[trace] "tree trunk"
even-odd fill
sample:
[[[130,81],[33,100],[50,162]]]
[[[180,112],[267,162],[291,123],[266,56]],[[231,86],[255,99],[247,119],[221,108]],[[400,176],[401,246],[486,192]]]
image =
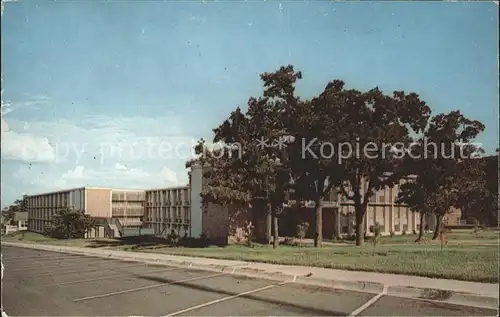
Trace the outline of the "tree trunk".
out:
[[[319,199],[315,202],[315,228],[314,243],[314,247],[321,247],[323,238],[322,231],[322,201],[323,200]]]
[[[364,217],[366,213],[366,205],[362,203],[358,203],[360,204],[355,204],[355,209],[356,231],[356,245],[359,246],[363,246],[364,244],[365,228]]]
[[[279,246],[279,233],[278,218],[276,214],[273,214],[272,221],[273,219],[273,248],[278,248]]]
[[[434,233],[432,239],[432,240],[436,240],[439,236],[441,228],[441,225],[443,220],[443,216],[437,216],[436,224],[435,226]]]
[[[419,235],[415,242],[420,242],[422,240],[424,233],[424,218],[425,214],[426,213],[422,212],[420,214],[420,222]]]
[[[356,219],[356,245],[359,246],[363,246],[364,244],[364,212],[362,209],[362,205],[355,209]],[[360,209],[362,210],[358,210],[359,209]]]
[[[272,233],[272,228],[273,224],[272,219],[272,215],[270,210],[268,210],[268,211],[266,214],[266,230],[265,237],[266,235],[267,244],[270,244],[272,241],[273,234]]]

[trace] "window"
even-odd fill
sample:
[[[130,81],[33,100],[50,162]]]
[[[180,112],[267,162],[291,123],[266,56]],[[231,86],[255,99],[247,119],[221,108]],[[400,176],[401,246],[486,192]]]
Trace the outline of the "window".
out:
[[[409,225],[405,224],[403,226],[403,231],[408,231],[408,226]]]
[[[400,225],[398,224],[397,223],[394,227],[394,231],[399,232],[400,230]]]
[[[385,203],[385,195],[383,192],[382,195],[379,196],[379,202],[381,203]]]

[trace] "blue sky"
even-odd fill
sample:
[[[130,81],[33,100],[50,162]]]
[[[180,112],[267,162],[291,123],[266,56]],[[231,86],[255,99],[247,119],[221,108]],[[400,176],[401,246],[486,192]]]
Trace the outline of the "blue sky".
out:
[[[479,139],[490,152],[498,146],[498,7],[495,3],[389,2],[222,2],[181,2],[137,1],[117,2],[81,1],[32,1],[6,3],[2,18],[2,206],[24,194],[77,186],[156,187],[184,184],[188,181],[183,164],[190,154],[190,145],[200,137],[211,138],[211,129],[221,122],[237,105],[245,105],[250,96],[258,96],[262,91],[259,74],[290,63],[303,72],[303,79],[298,86],[298,94],[304,98],[319,94],[330,79],[343,79],[350,88],[367,89],[378,86],[387,93],[397,90],[416,91],[432,108],[434,113],[459,109],[471,118],[482,121],[488,128]]]

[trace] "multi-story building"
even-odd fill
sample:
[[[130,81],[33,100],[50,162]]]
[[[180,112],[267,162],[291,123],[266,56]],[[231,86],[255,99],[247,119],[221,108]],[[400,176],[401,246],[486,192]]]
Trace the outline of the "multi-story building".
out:
[[[75,210],[79,210],[92,217],[103,220],[104,229],[93,232],[93,236],[103,236],[105,232],[113,231],[114,236],[123,235],[126,227],[145,227],[158,236],[166,236],[174,232],[179,236],[198,238],[204,236],[215,243],[227,243],[229,237],[243,238],[249,223],[254,227],[254,234],[261,239],[270,239],[271,222],[265,210],[259,210],[255,207],[248,209],[232,206],[222,206],[213,204],[203,205],[200,194],[204,185],[202,167],[194,165],[189,173],[189,186],[141,190],[84,187],[43,194],[28,196],[28,230],[42,233],[54,214],[60,207],[69,207]],[[377,222],[381,226],[381,234],[393,234],[411,233],[420,229],[420,218],[418,213],[411,211],[408,206],[396,202],[400,186],[410,179],[403,179],[397,184],[377,191],[369,200],[364,221],[365,232],[369,235]],[[332,190],[329,196],[322,202],[323,237],[327,239],[338,236],[355,234],[354,203],[344,198],[336,190]],[[308,236],[312,236],[315,208],[311,201],[302,208],[297,208],[291,200],[285,207],[285,216],[280,217],[279,230],[281,236],[295,236],[297,224],[308,221],[310,225]],[[444,221],[453,226],[460,217],[460,210],[455,210]],[[435,224],[435,216],[425,217],[425,226],[432,230]]]
[[[139,227],[143,225],[145,195],[145,191],[140,189],[136,190],[128,189],[112,189],[112,217],[119,220],[120,224],[124,227]]]
[[[173,231],[180,236],[191,236],[191,199],[189,186],[164,188],[146,190],[145,199],[145,209],[146,221],[150,227],[154,230],[155,235],[161,236],[165,236],[169,234]]]
[[[143,225],[145,190],[121,189],[86,187],[77,188],[58,191],[28,196],[28,230],[43,233],[45,229],[58,209],[65,207],[80,211],[87,215],[99,220],[100,226],[90,234],[96,236],[106,236],[105,232],[106,228],[112,231],[111,235],[116,236],[123,234],[123,228],[132,227],[139,227]]]
[[[164,237],[175,232],[179,237],[186,237],[199,238],[204,236],[213,243],[222,244],[227,243],[230,234],[229,229],[230,215],[226,206],[218,206],[210,204],[206,209],[202,204],[201,193],[203,185],[203,177],[202,168],[194,165],[189,173],[189,185],[187,186],[146,190],[145,213],[145,221],[147,226],[154,230],[154,234],[160,236]]]
[[[412,177],[402,179],[392,187],[388,186],[375,192],[369,199],[363,222],[364,232],[368,235],[372,235],[376,224],[379,224],[382,235],[411,233],[420,231],[420,214],[411,210],[409,206],[396,202],[401,186],[405,183],[411,181]],[[323,238],[328,239],[341,236],[355,235],[356,227],[354,202],[347,199],[334,188],[322,203]],[[231,235],[238,239],[244,239],[245,229],[251,221],[254,228],[254,234],[261,239],[270,239],[272,223],[270,217],[264,210],[253,210],[249,212],[239,212],[237,208],[233,208],[230,223],[228,229]],[[306,237],[313,237],[315,208],[314,202],[306,202],[303,207],[298,207],[293,199],[293,193],[291,193],[291,200],[286,204],[283,216],[279,217],[279,236],[295,236],[298,223],[309,222],[309,229]],[[454,209],[445,217],[444,222],[448,225],[456,225],[461,214],[459,209]],[[428,230],[433,230],[436,223],[436,215],[426,215],[423,226]],[[213,214],[226,215],[228,211],[222,211],[211,205],[209,209]],[[363,183],[360,192],[365,192],[367,184]],[[220,228],[224,228],[222,220],[219,218]],[[244,217],[234,217],[235,214],[244,215]],[[353,194],[352,190],[349,194]]]
[[[81,211],[85,214],[95,218],[111,218],[111,190],[108,188],[82,187],[28,196],[28,230],[30,231],[43,233],[50,222],[54,214],[61,208],[69,208]],[[94,235],[100,235],[97,231]]]

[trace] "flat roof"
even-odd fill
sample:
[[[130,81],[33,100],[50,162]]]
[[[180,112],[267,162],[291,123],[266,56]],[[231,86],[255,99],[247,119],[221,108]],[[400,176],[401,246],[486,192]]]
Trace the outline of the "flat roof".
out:
[[[187,189],[191,187],[189,185],[185,185],[183,186],[175,186],[171,187],[157,188],[148,189],[145,191],[159,191],[168,190],[183,189]]]
[[[64,193],[71,192],[84,189],[97,190],[111,190],[109,191],[116,190],[110,187],[100,187],[86,186],[82,186],[84,187],[80,187],[65,189],[41,193],[36,194],[28,195],[28,197],[33,197],[49,195],[61,193]],[[135,191],[134,189],[130,189],[130,191]]]
[[[139,192],[143,192],[147,190],[148,189],[134,189],[130,188],[132,189],[120,188],[111,188],[112,191],[124,191]]]
[[[28,195],[28,197],[32,197],[41,196],[52,194],[63,193],[74,191],[87,188],[88,187],[79,187],[75,188],[65,189],[53,191],[42,193]]]
[[[56,194],[61,193],[65,193],[79,190],[86,189],[108,190],[118,192],[127,192],[125,191],[134,192],[159,191],[163,190],[184,189],[189,188],[189,184],[184,186],[179,186],[163,188],[140,189],[134,188],[122,188],[102,187],[98,187],[86,186],[59,190],[41,193],[26,195],[29,197],[35,197]]]

